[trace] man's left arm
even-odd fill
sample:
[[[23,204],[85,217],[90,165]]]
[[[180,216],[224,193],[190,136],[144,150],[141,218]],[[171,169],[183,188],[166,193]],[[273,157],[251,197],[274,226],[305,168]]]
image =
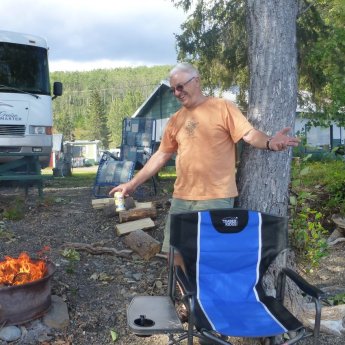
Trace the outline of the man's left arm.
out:
[[[261,149],[265,149],[273,151],[281,151],[286,149],[291,146],[299,146],[300,139],[296,137],[289,136],[288,134],[291,130],[290,126],[279,131],[273,136],[271,137],[260,131],[256,129],[251,130],[243,136],[243,140],[249,144],[257,148]]]

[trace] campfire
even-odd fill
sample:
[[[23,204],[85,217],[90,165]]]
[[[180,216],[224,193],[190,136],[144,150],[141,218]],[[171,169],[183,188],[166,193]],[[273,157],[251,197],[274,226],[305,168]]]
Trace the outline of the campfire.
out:
[[[46,264],[44,260],[32,260],[26,252],[22,252],[18,258],[13,258],[9,256],[5,256],[5,260],[0,262],[0,286],[13,286],[20,285],[35,281],[40,279],[44,277],[47,272],[47,268]]]
[[[40,317],[46,313],[51,305],[51,280],[55,270],[55,266],[51,261],[44,259],[43,252],[37,255],[42,259],[36,259],[30,258],[26,252],[22,252],[17,259],[9,256],[5,256],[5,260],[0,262],[0,299],[1,303],[0,310],[0,326],[18,325]]]

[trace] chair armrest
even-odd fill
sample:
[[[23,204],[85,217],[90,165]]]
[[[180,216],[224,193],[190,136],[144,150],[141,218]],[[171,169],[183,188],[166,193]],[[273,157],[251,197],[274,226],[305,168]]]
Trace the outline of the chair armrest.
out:
[[[175,266],[175,268],[176,278],[182,289],[184,294],[190,296],[195,294],[195,292],[192,288],[189,282],[188,278],[185,274],[185,273],[180,266]]]
[[[297,286],[304,292],[310,296],[315,298],[318,299],[322,299],[325,295],[325,293],[321,290],[314,286],[309,283],[298,274],[294,271],[288,268],[282,268],[282,272],[287,276],[293,281],[294,281]]]

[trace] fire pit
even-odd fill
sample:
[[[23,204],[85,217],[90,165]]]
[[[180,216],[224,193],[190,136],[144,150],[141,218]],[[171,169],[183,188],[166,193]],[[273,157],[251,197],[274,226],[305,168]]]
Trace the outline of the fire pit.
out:
[[[10,257],[5,257],[5,261],[0,262],[0,326],[18,325],[40,317],[48,310],[51,304],[51,278],[55,271],[55,267],[52,262],[43,260],[30,259],[26,253],[22,253],[16,260]]]

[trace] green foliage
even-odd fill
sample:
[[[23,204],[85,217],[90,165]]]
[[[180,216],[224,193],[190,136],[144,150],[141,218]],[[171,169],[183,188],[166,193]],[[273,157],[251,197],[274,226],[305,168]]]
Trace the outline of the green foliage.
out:
[[[327,247],[328,249],[326,238],[327,231],[323,227],[320,222],[323,217],[323,214],[315,210],[313,210],[308,207],[304,207],[303,204],[305,201],[304,196],[301,195],[297,200],[296,206],[301,206],[298,210],[294,212],[292,223],[292,228],[293,230],[291,238],[293,246],[305,261],[308,270],[312,269],[318,266],[321,258],[327,255]]]
[[[109,147],[109,130],[107,124],[107,119],[104,104],[101,99],[100,93],[95,89],[91,94],[90,104],[87,109],[88,116],[89,120],[87,123],[87,131],[89,140],[101,140],[102,148],[107,150]]]
[[[345,83],[344,75],[345,69],[345,29],[344,25],[345,15],[345,2],[342,0],[319,0],[298,18],[298,29],[297,33],[299,50],[300,82],[300,88],[311,91],[312,95],[312,100],[316,103],[318,110],[316,116],[311,117],[315,125],[322,123],[328,123],[333,120],[343,126],[345,123],[342,108],[345,104],[345,95],[343,91]]]
[[[74,139],[75,123],[74,125],[73,118],[69,112],[65,112],[67,113],[63,113],[59,116],[56,116],[54,122],[54,127],[56,132],[59,133],[63,133],[64,137],[64,140],[71,141]]]
[[[206,86],[212,88],[219,87],[226,89],[235,84],[240,86],[242,94],[241,100],[244,100],[243,94],[248,88],[247,45],[246,8],[246,0],[222,0],[208,1],[172,0],[176,7],[181,7],[185,10],[191,10],[192,3],[194,3],[193,11],[182,26],[183,32],[176,36],[178,48],[178,59],[183,60],[188,60],[197,64],[202,74]],[[311,92],[311,101],[316,104],[317,112],[312,118],[316,122],[328,123],[332,120],[343,126],[345,121],[343,114],[345,103],[345,93],[343,92],[345,84],[345,4],[344,0],[306,0],[301,2],[300,12],[296,22],[297,34],[299,89]]]
[[[61,254],[62,256],[70,261],[80,261],[80,256],[79,252],[78,252],[73,248],[65,248],[62,252]]]
[[[122,97],[114,100],[111,105],[108,118],[108,125],[111,130],[111,141],[114,147],[120,146],[121,142],[122,134],[122,123],[124,118],[129,117],[133,114],[144,101],[145,99],[143,95],[140,91],[129,91]]]
[[[182,26],[183,31],[181,35],[176,35],[177,43],[179,50],[178,56],[179,60],[185,60],[194,61],[197,65],[203,77],[203,80],[206,86],[212,89],[218,87],[226,89],[230,86],[235,84],[242,87],[247,90],[248,81],[247,58],[247,45],[246,14],[244,1],[218,1],[213,2],[197,1],[194,11]],[[188,6],[188,1],[172,1],[178,6]]]
[[[295,158],[293,162],[292,169],[291,195],[290,199],[291,213],[291,225],[292,231],[291,236],[292,244],[297,250],[301,257],[307,260],[311,268],[316,267],[321,257],[327,254],[326,236],[334,229],[334,225],[331,219],[333,214],[338,214],[345,215],[345,176],[344,172],[345,164],[343,161],[334,160],[330,161],[310,161],[311,155],[302,158]]]
[[[345,293],[339,293],[332,297],[327,299],[327,302],[331,305],[338,305],[345,304]]]
[[[293,149],[293,156],[295,157],[304,158],[308,157],[308,161],[310,162],[314,161],[325,162],[340,161],[344,161],[344,155],[341,153],[344,148],[342,147],[337,147],[330,151],[327,149],[324,150],[319,148],[310,146],[305,144],[306,143],[303,143]]]
[[[63,134],[66,140],[81,139],[86,139],[91,140],[90,135],[95,136],[90,132],[91,116],[99,111],[105,115],[101,122],[103,126],[110,126],[109,130],[110,134],[109,139],[117,143],[118,141],[118,130],[114,123],[121,123],[121,119],[125,116],[131,116],[134,112],[159,84],[162,80],[167,78],[169,72],[172,66],[166,65],[161,66],[129,68],[123,68],[96,70],[85,72],[55,72],[51,73],[51,81],[60,81],[63,83],[64,91],[62,96],[55,99],[53,103],[54,125],[55,131]],[[91,111],[90,106],[95,102],[99,105],[100,110]],[[95,100],[95,93],[98,93],[100,100]],[[98,137],[99,141],[104,137]]]
[[[290,200],[291,210],[291,225],[292,231],[290,237],[293,245],[300,257],[304,259],[306,267],[310,270],[318,266],[321,258],[327,255],[327,243],[326,238],[327,232],[322,223],[324,215],[321,211],[313,207],[313,203],[317,198],[317,196],[312,189],[308,188],[304,182],[309,174],[311,170],[307,163],[309,157],[302,159],[295,159]]]
[[[313,208],[316,208],[322,211],[326,218],[330,218],[332,214],[340,214],[345,215],[345,176],[344,172],[345,164],[343,161],[333,161],[307,162],[308,156],[302,164],[308,168],[308,172],[303,177],[303,179],[298,178],[301,167],[296,159],[293,165],[292,193],[302,189],[307,190],[313,190],[314,194],[318,195],[312,203]]]
[[[10,220],[20,220],[24,218],[25,214],[25,207],[24,200],[20,198],[15,198],[15,200],[10,204],[6,208],[3,213],[3,218]]]
[[[74,273],[76,264],[80,261],[80,255],[78,251],[77,251],[73,248],[65,248],[61,253],[62,256],[68,260],[68,265],[66,268],[66,272],[70,274]]]

